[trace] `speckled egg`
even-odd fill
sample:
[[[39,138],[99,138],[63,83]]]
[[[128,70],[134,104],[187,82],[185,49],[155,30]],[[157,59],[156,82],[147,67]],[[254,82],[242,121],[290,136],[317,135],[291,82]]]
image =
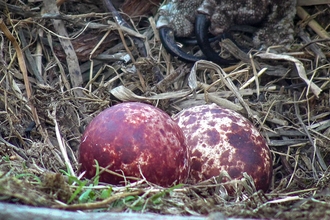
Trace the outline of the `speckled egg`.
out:
[[[269,188],[272,176],[272,163],[270,150],[265,140],[258,130],[254,127],[252,123],[241,115],[231,110],[222,108],[214,104],[198,106],[183,110],[173,117],[174,119],[182,129],[187,139],[187,144],[191,151],[191,171],[189,177],[189,181],[193,184],[219,175],[221,171],[226,170],[232,179],[239,179],[243,177],[242,173],[245,172],[251,176],[254,180],[257,190],[261,189],[265,191]]]
[[[82,171],[86,171],[85,177],[90,178],[95,175],[95,161],[96,159],[101,167],[105,167],[109,166],[109,170],[128,176],[141,178],[143,174],[147,181],[163,186],[170,186],[174,184],[182,183],[186,182],[189,171],[189,152],[187,148],[184,135],[181,129],[171,117],[161,110],[148,104],[133,102],[118,104],[103,111],[92,120],[83,134],[79,150],[79,159]],[[123,184],[123,178],[104,171],[100,177],[100,181],[112,184]],[[129,179],[130,182],[135,182]]]

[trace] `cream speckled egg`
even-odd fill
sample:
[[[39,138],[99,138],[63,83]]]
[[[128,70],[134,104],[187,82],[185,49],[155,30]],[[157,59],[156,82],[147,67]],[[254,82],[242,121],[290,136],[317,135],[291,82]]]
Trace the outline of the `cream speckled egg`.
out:
[[[261,189],[265,191],[269,188],[272,176],[272,163],[270,150],[264,138],[251,122],[241,115],[231,110],[222,108],[215,104],[198,106],[183,110],[173,117],[174,119],[182,129],[186,137],[188,147],[190,148],[191,170],[189,177],[190,182],[194,184],[212,177],[219,175],[222,170],[226,170],[233,179],[239,179],[243,177],[241,173],[245,172],[251,176],[254,180],[257,190]]]

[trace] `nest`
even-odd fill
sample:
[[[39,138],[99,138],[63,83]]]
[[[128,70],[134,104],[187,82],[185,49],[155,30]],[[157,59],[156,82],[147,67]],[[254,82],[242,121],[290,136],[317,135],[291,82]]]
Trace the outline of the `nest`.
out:
[[[161,45],[155,25],[156,13],[159,1],[150,1],[136,10],[132,10],[138,1],[125,1],[122,14],[135,30],[120,26],[114,21],[111,14],[104,11],[103,5],[88,1],[58,2],[59,8],[51,1],[24,3],[17,1],[1,1],[0,42],[0,189],[1,200],[12,203],[72,210],[95,210],[112,213],[123,212],[167,214],[185,216],[203,216],[210,215],[249,218],[309,219],[329,217],[329,168],[330,124],[329,35],[325,29],[329,26],[329,9],[327,5],[319,5],[314,1],[299,1],[295,23],[296,38],[289,51],[274,54],[276,47],[263,51],[250,50],[249,55],[241,54],[238,64],[222,68],[208,61],[199,61],[194,64],[184,63],[168,55]],[[249,176],[229,183],[236,187],[235,195],[228,195],[219,177],[196,185],[178,185],[171,188],[163,188],[152,184],[143,179],[122,187],[99,183],[97,179],[85,180],[79,176],[79,165],[77,161],[77,151],[84,128],[99,112],[116,103],[124,101],[137,101],[151,103],[172,115],[187,107],[208,103],[214,103],[239,112],[249,118],[265,137],[272,152],[274,169],[272,186],[268,192],[256,192]],[[231,42],[222,41],[223,54],[231,54],[238,50]],[[139,38],[147,49],[147,56],[143,56],[134,40]]]

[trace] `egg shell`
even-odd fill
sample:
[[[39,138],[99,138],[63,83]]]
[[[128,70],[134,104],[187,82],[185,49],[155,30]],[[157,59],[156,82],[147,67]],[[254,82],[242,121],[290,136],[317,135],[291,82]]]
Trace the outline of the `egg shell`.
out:
[[[254,180],[257,191],[261,189],[265,191],[269,188],[272,176],[272,163],[270,150],[265,140],[258,130],[254,127],[252,123],[241,115],[231,110],[222,108],[215,104],[210,104],[193,107],[182,111],[173,117],[174,119],[182,129],[187,139],[187,144],[191,151],[191,171],[189,177],[189,181],[193,184],[203,181],[215,176],[219,176],[221,171],[226,170],[232,179],[239,179],[243,177],[242,173],[245,172],[251,176]]]
[[[161,110],[148,104],[133,102],[129,102],[116,105],[105,110],[95,117],[86,128],[81,140],[79,151],[79,159],[82,171],[86,171],[85,177],[90,178],[95,175],[94,160],[97,160],[101,167],[106,167],[111,165],[108,169],[127,176],[141,177],[141,171],[144,177],[150,182],[163,186],[170,186],[174,184],[182,183],[186,182],[189,171],[189,156],[183,132],[170,116]],[[123,183],[123,178],[105,172],[100,175],[100,181],[118,185]]]

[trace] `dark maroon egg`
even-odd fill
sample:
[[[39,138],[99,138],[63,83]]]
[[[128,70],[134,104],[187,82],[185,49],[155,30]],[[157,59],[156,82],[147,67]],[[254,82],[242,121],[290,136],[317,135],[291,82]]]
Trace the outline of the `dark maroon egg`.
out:
[[[240,179],[243,177],[242,173],[245,172],[251,176],[254,180],[257,190],[261,189],[265,191],[269,188],[272,176],[272,163],[270,150],[265,140],[260,133],[252,124],[252,123],[241,115],[231,110],[225,109],[213,104],[193,107],[182,111],[173,117],[174,119],[182,129],[186,137],[188,148],[190,148],[191,170],[189,177],[189,181],[193,184],[219,175],[221,171],[227,171],[231,178],[236,179]]]
[[[187,180],[189,169],[189,157],[184,135],[181,129],[171,117],[159,109],[150,105],[136,102],[129,102],[116,105],[105,110],[95,117],[87,127],[82,137],[79,152],[79,161],[82,167],[82,171],[86,171],[85,177],[90,178],[95,175],[94,160],[97,160],[101,167],[106,167],[110,164],[109,170],[126,175],[124,176],[141,177],[141,172],[147,181],[163,186],[170,186],[174,184],[183,183]],[[122,184],[124,178],[105,172],[100,175],[100,181],[112,184]]]

